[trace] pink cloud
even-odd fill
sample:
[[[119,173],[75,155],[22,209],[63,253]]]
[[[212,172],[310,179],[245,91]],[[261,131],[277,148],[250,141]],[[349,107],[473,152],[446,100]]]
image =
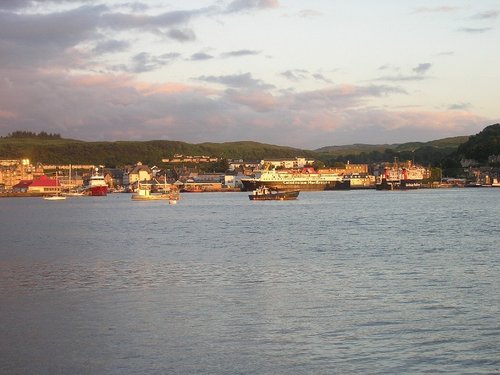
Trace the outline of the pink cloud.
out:
[[[276,99],[273,95],[268,92],[264,91],[242,91],[230,90],[227,95],[230,100],[235,102],[249,107],[259,112],[264,112],[272,110],[276,108],[278,103]]]
[[[18,114],[14,112],[6,110],[4,110],[0,109],[0,118],[9,119],[14,119],[18,117]]]

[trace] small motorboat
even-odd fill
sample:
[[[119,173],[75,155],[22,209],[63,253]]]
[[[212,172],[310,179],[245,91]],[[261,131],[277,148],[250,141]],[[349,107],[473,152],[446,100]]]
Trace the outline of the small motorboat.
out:
[[[66,196],[58,195],[53,195],[49,196],[44,196],[43,199],[46,200],[56,201],[61,200],[65,200],[66,198]]]
[[[261,186],[252,192],[249,196],[249,200],[293,200],[297,199],[300,191],[299,190],[287,191],[281,191],[264,186]]]

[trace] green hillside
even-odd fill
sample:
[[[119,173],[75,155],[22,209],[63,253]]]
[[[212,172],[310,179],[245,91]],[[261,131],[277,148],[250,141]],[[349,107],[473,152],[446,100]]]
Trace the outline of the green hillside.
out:
[[[91,142],[61,138],[58,134],[48,134],[43,132],[37,135],[33,133],[21,131],[0,139],[0,159],[28,158],[35,163],[39,162],[51,164],[79,164],[83,163],[102,164],[110,167],[136,163],[138,161],[148,164],[158,164],[163,159],[172,157],[176,154],[213,156],[228,159],[243,159],[249,161],[255,161],[267,158],[291,158],[300,156],[315,159],[329,166],[345,163],[373,163],[391,161],[397,158],[401,160],[412,160],[416,163],[452,169],[460,167],[459,160],[464,157],[485,163],[490,155],[500,155],[500,125],[496,124],[487,127],[477,135],[446,138],[427,142],[411,142],[400,144],[389,144],[377,145],[359,144],[325,147],[315,150],[305,150],[282,146],[259,143],[250,141],[190,144],[185,142],[161,140],[141,141]]]
[[[472,136],[465,142],[458,147],[457,153],[459,157],[475,160],[483,164],[488,162],[488,156],[500,155],[500,124],[495,124],[487,127],[477,134]]]
[[[301,156],[314,157],[315,152],[287,147],[250,142],[205,143],[199,144],[191,144],[183,142],[159,140],[145,141],[88,142],[64,139],[14,138],[0,138],[0,158],[6,159],[17,158],[28,158],[33,162],[65,164],[78,164],[82,163],[101,164],[108,166],[119,166],[136,163],[138,161],[148,164],[159,164],[162,159],[171,157],[176,154],[193,155],[202,155],[236,159],[257,160],[264,158],[283,158]]]

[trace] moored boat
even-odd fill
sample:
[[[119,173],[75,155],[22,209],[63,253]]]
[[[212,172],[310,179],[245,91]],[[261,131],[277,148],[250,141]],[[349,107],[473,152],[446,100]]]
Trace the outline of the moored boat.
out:
[[[104,179],[104,175],[101,173],[99,173],[98,168],[95,168],[90,178],[89,183],[87,190],[89,195],[92,196],[106,196],[108,192],[108,187]]]
[[[57,194],[49,196],[44,196],[43,199],[46,200],[54,201],[65,200],[66,198],[67,197]]]
[[[252,192],[249,196],[249,200],[293,200],[297,199],[300,191],[297,190],[295,191],[288,190],[284,191],[280,191],[263,186],[258,188]]]
[[[255,177],[241,180],[245,191],[253,191],[260,187],[266,187],[270,189],[281,191],[291,190],[293,191],[297,190],[300,191],[304,190],[311,191],[334,190],[337,183],[342,182],[342,176],[335,173],[318,173],[312,168],[305,168],[300,171],[290,170],[264,170],[256,172]]]
[[[426,173],[426,168],[415,166],[409,162],[405,167],[401,168],[396,164],[389,168],[384,168],[382,175],[378,179],[375,186],[377,190],[399,190],[418,189],[423,187]]]
[[[180,197],[178,191],[172,191],[164,193],[152,193],[150,184],[139,183],[138,186],[137,191],[133,194],[131,198],[132,200],[141,201],[164,200],[168,200],[170,204],[176,204]]]
[[[140,201],[163,200],[169,200],[170,198],[171,197],[167,194],[159,193],[151,193],[151,189],[149,185],[143,184],[139,184],[139,186],[136,192],[132,194],[131,199],[133,200]]]

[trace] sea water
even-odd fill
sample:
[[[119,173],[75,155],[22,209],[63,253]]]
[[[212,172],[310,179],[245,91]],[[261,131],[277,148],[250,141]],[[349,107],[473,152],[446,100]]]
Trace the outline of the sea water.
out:
[[[249,201],[246,193],[219,193],[185,194],[176,206],[164,201],[136,202],[127,194],[112,194],[107,197],[81,197],[53,202],[35,198],[4,198],[0,202],[0,374],[425,374],[500,374],[500,189],[446,189],[388,192],[371,191],[301,192],[298,201]]]

